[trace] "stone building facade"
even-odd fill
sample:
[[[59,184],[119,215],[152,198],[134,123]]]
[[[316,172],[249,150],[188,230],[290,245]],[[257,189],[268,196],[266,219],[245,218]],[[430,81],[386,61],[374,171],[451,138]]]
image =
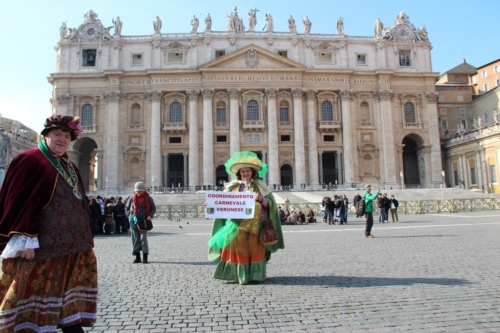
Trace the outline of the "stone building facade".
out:
[[[363,37],[346,35],[341,19],[337,24],[338,34],[312,34],[310,21],[305,21],[303,33],[299,33],[292,17],[288,20],[289,32],[275,32],[271,14],[266,15],[266,32],[255,32],[255,12],[248,12],[248,30],[236,10],[228,17],[227,31],[211,31],[211,17],[206,16],[204,32],[198,32],[197,17],[192,17],[192,32],[179,34],[161,32],[161,19],[157,16],[152,34],[145,36],[121,36],[122,22],[117,19],[113,35],[110,28],[105,28],[94,12],[90,11],[81,25],[67,33],[65,24],[61,29],[61,38],[57,46],[57,71],[48,78],[53,87],[53,113],[81,116],[86,135],[72,145],[72,158],[78,163],[85,182],[93,187],[94,168],[98,165],[97,191],[107,187],[109,193],[130,189],[137,180],[163,187],[218,185],[228,180],[223,164],[235,151],[252,150],[270,165],[266,181],[271,185],[318,188],[326,184],[353,184],[368,183],[397,188],[403,186],[438,187],[443,183],[435,82],[437,75],[431,68],[431,48],[425,27],[416,28],[402,11],[393,24],[385,27],[377,18],[373,34]]]

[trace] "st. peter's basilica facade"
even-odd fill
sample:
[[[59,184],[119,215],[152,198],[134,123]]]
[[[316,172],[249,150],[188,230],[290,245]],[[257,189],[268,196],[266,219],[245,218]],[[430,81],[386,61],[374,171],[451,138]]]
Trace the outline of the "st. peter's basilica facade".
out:
[[[128,190],[139,180],[151,185],[167,187],[191,187],[220,185],[229,179],[223,165],[235,151],[248,150],[256,152],[270,167],[266,182],[272,185],[318,188],[324,184],[345,185],[367,183],[396,188],[403,186],[438,187],[442,184],[442,169],[435,87],[436,73],[432,71],[429,39],[425,27],[416,28],[402,11],[391,26],[385,26],[377,19],[370,36],[348,36],[341,18],[337,22],[337,34],[312,34],[310,20],[306,17],[299,32],[292,15],[288,21],[288,32],[276,32],[271,14],[266,15],[266,32],[255,31],[255,12],[250,10],[247,18],[240,18],[236,10],[229,16],[226,31],[211,31],[212,19],[208,14],[200,28],[198,17],[191,20],[192,32],[179,34],[163,33],[159,16],[153,23],[152,34],[145,36],[121,36],[122,23],[118,17],[112,27],[105,28],[92,10],[78,28],[68,29],[63,23],[57,47],[57,70],[48,78],[53,87],[53,113],[80,116],[86,134],[73,144],[71,157],[78,164],[87,187],[91,190],[107,189],[109,193]],[[94,173],[97,164],[99,181],[94,185]]]

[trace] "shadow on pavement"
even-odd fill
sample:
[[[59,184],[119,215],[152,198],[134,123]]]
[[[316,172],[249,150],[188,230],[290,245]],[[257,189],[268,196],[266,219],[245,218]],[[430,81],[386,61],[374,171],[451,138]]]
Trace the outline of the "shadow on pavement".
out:
[[[471,284],[468,280],[448,278],[394,278],[372,277],[333,276],[281,276],[279,277],[271,277],[261,284],[297,285],[308,286],[322,286],[345,287],[360,288],[382,286],[411,285],[419,284],[442,285],[462,285]]]
[[[203,266],[207,265],[214,266],[217,264],[210,262],[173,262],[165,261],[167,262],[151,261],[150,259],[149,263],[154,264],[160,264],[179,265],[184,265]]]

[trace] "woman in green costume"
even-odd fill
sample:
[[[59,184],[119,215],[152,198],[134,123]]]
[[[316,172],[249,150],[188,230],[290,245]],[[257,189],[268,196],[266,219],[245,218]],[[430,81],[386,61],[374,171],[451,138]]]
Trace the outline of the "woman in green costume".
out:
[[[212,237],[208,243],[209,249],[208,259],[218,264],[212,276],[217,279],[236,281],[241,284],[247,284],[251,282],[260,282],[266,280],[266,265],[270,258],[271,254],[279,249],[284,249],[284,242],[276,202],[270,190],[265,183],[261,180],[267,172],[267,165],[260,160],[255,153],[249,151],[237,152],[225,164],[227,172],[235,174],[237,179],[226,184],[225,191],[240,192],[257,192],[253,218],[244,220],[222,219],[215,219],[213,223]],[[263,222],[271,218],[280,240],[274,245],[268,247],[260,243],[258,235]]]

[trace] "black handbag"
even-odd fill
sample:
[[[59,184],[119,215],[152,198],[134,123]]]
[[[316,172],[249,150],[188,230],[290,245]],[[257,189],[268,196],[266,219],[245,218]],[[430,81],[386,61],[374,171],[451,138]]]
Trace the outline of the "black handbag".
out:
[[[138,230],[143,232],[147,232],[153,229],[153,227],[152,220],[144,219],[138,219],[137,223],[136,225]]]

